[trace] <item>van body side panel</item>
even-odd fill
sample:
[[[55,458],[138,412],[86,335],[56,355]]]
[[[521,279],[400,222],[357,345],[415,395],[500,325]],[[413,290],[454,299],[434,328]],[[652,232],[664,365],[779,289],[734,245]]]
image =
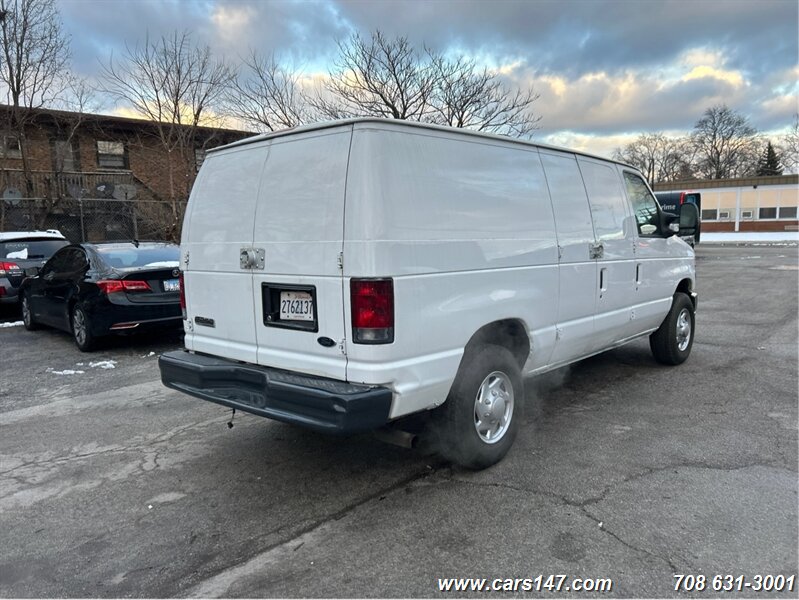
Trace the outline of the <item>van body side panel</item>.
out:
[[[559,296],[557,321],[558,335],[550,362],[557,363],[571,360],[588,354],[596,349],[594,338],[594,314],[596,306],[597,261],[590,256],[590,248],[595,242],[593,223],[585,189],[575,155],[542,151],[541,156],[553,205],[558,243],[560,249],[559,270]]]
[[[201,168],[203,185],[195,187],[190,200],[192,222],[181,245],[183,253],[188,252],[190,256],[189,265],[184,274],[187,304],[187,347],[196,351],[249,362],[256,362],[257,348],[252,297],[253,284],[251,271],[242,270],[240,264],[240,249],[253,246],[253,219],[260,175],[268,154],[268,142],[257,145],[209,155]]]
[[[633,308],[635,280],[634,246],[636,223],[622,190],[622,184],[614,164],[581,157],[578,161],[588,195],[597,242],[602,245],[602,256],[596,260],[598,272],[596,282],[597,303],[594,324],[594,340],[598,348],[604,348],[635,335],[640,332]]]
[[[392,345],[347,344],[347,380],[391,386],[395,392],[391,418],[438,405],[445,400],[455,376],[464,348],[474,333],[484,325],[502,319],[519,319],[529,333],[532,347],[530,365],[546,364],[554,345],[557,302],[557,250],[552,209],[537,149],[507,144],[469,140],[457,134],[433,131],[417,132],[388,124],[366,124],[355,126],[351,153],[345,224],[344,261],[345,289],[351,277],[394,277],[395,337]],[[352,322],[348,296],[345,301],[345,323]]]
[[[258,347],[257,364],[343,380],[346,376],[346,357],[339,346],[345,336],[342,291],[342,274],[337,263],[343,240],[346,178],[352,127],[346,126],[273,140],[265,167],[254,217],[255,221],[254,247],[265,251],[265,268],[253,271],[254,283],[251,296],[255,309],[255,325]],[[312,294],[317,320],[316,331],[282,326],[265,314],[265,296],[273,292],[278,304],[282,290],[293,291],[295,287]],[[316,340],[325,336],[336,343],[331,346],[323,346]]]

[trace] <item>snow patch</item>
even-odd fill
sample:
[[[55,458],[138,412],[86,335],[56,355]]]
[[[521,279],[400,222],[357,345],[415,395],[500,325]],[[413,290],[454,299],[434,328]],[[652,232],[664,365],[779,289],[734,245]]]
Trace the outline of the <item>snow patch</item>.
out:
[[[89,367],[93,368],[110,369],[114,369],[116,366],[116,361],[112,360],[102,360],[104,361],[90,362]]]
[[[6,258],[15,259],[28,259],[28,248],[26,247],[19,251],[11,252],[6,255]]]
[[[15,322],[8,322],[0,323],[0,328],[6,328],[20,326],[24,325],[23,321],[17,321]]]
[[[799,232],[789,232],[702,232],[700,245],[705,242],[710,243],[732,242],[735,243],[759,243],[751,245],[780,246],[796,246],[799,241]]]
[[[174,268],[179,267],[179,261],[157,261],[144,265],[144,267],[161,268]]]
[[[52,373],[58,375],[68,375],[83,374],[86,372],[82,370],[67,369],[59,371],[48,367],[46,372]]]
[[[155,356],[157,354],[153,351],[150,351],[148,354],[140,356],[142,357],[140,358],[146,358]]]

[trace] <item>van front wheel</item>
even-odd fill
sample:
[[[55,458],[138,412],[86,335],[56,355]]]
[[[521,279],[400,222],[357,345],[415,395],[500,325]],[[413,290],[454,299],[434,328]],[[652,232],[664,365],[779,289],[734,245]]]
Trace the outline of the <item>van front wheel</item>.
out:
[[[674,295],[671,308],[667,316],[657,331],[650,335],[650,348],[656,360],[661,363],[669,365],[677,365],[683,363],[690,354],[694,338],[695,326],[695,317],[693,304],[686,294],[679,292]]]
[[[461,366],[446,402],[434,412],[434,420],[439,446],[439,453],[447,459],[466,468],[481,469],[489,467],[503,458],[513,443],[517,434],[524,400],[524,390],[519,366],[510,351],[503,347],[494,345],[486,345],[467,357]]]

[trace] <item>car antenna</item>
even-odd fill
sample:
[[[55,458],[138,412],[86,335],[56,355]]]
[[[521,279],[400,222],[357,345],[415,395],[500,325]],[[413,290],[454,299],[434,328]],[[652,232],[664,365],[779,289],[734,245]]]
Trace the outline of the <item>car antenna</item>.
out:
[[[137,249],[139,246],[139,240],[135,239],[133,239],[132,242]]]
[[[234,425],[233,420],[235,417],[236,409],[234,408],[232,408],[232,413],[230,421],[227,424],[228,428],[233,428]]]

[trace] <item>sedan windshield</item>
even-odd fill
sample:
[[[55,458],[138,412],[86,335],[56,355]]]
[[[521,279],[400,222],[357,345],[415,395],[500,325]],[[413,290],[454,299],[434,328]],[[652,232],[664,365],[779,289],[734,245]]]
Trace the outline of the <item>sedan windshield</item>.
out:
[[[132,245],[128,247],[110,246],[100,246],[94,247],[102,259],[110,266],[114,268],[132,268],[141,267],[164,268],[175,268],[179,266],[179,246],[170,244],[166,245],[142,247],[137,248]]]
[[[61,239],[43,239],[41,240],[16,240],[4,242],[0,242],[0,259],[16,259],[20,260],[33,259],[46,259],[50,257],[59,249],[64,246],[68,245],[68,241]]]

